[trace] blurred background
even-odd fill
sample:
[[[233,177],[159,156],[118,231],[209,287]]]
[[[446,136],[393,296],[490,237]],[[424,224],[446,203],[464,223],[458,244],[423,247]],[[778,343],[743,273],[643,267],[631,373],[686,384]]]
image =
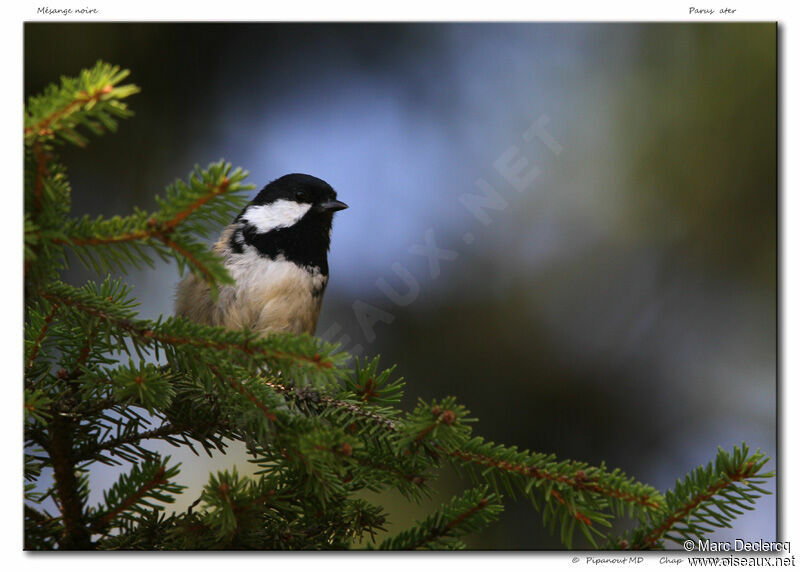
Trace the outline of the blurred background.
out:
[[[248,170],[257,188],[288,172],[305,172],[327,180],[351,208],[336,216],[330,259],[331,279],[317,333],[362,356],[379,355],[407,380],[405,404],[453,394],[480,420],[474,431],[490,440],[617,468],[663,490],[696,466],[743,441],[773,457],[767,468],[776,468],[777,300],[777,207],[776,26],[772,24],[66,24],[25,24],[25,97],[35,94],[62,75],[72,75],[102,59],[129,69],[143,92],[128,100],[136,116],[84,150],[65,147],[63,157],[71,175],[75,214],[130,214],[134,205],[151,210],[168,182],[221,157]],[[468,542],[475,549],[560,549],[529,502],[508,500],[501,521]],[[171,314],[178,268],[164,264],[127,275],[146,319]],[[776,540],[776,497],[772,495],[713,539]],[[391,493],[377,498],[391,514],[391,531],[405,528],[466,485],[447,473],[430,504],[410,505]],[[185,463],[181,477],[190,503],[213,469],[247,465],[240,450],[211,461],[174,448],[168,452]],[[101,467],[91,475],[95,498],[116,479],[114,471]],[[95,277],[76,263],[66,279],[76,284]],[[375,322],[360,322],[354,306],[372,305]],[[431,260],[419,254],[433,245],[448,252]]]

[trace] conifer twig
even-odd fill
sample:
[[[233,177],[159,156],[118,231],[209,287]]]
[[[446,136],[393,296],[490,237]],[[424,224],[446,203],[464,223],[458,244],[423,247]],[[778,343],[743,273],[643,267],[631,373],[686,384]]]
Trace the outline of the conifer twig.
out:
[[[397,427],[394,421],[386,417],[365,409],[359,405],[336,399],[328,395],[322,394],[315,394],[313,399],[326,405],[326,406],[348,411],[383,426],[392,431],[396,431]],[[294,387],[288,387],[277,382],[264,379],[259,379],[260,382],[280,393],[291,395],[296,398],[304,400],[308,397]]]
[[[98,452],[111,450],[121,446],[136,444],[143,440],[164,437],[183,433],[190,429],[201,428],[203,427],[195,427],[177,426],[171,423],[167,423],[155,429],[135,433],[118,437],[97,443],[94,446],[76,451],[75,462],[81,462],[90,459]],[[207,425],[212,425],[215,423],[210,423]]]
[[[680,505],[661,517],[660,523],[644,534],[640,541],[630,547],[634,550],[642,550],[652,548],[679,523],[685,523],[690,516],[702,505],[728,489],[734,488],[736,483],[744,482],[756,475],[758,468],[751,460],[746,465],[732,468],[724,472],[724,477],[687,498]]]
[[[605,496],[615,497],[626,502],[640,505],[650,509],[659,509],[659,503],[645,496],[640,497],[618,489],[603,487],[594,482],[589,481],[579,476],[583,471],[575,475],[553,474],[537,467],[511,463],[488,456],[473,453],[459,449],[448,451],[438,447],[441,452],[464,461],[475,463],[484,466],[493,467],[503,471],[518,473],[531,478],[539,478],[566,485],[576,490],[587,490]]]
[[[386,472],[393,473],[416,486],[421,487],[425,483],[425,479],[422,475],[407,473],[396,467],[391,466],[384,463],[377,462],[367,457],[362,457],[358,455],[347,455],[354,459],[357,463]],[[340,451],[333,451],[340,455],[345,454]]]
[[[56,244],[75,246],[95,246],[123,242],[147,240],[153,238],[157,239],[174,249],[175,243],[169,240],[168,235],[192,213],[213,199],[225,193],[229,189],[230,181],[226,176],[218,185],[210,186],[208,194],[200,196],[189,206],[166,221],[159,223],[153,218],[149,219],[147,229],[121,234],[114,234],[106,236],[84,237],[56,237],[51,240]]]
[[[537,467],[511,463],[485,455],[476,454],[462,449],[449,450],[437,445],[435,449],[444,454],[468,462],[505,471],[518,473],[531,478],[539,478],[556,482],[577,490],[587,490],[603,496],[611,496],[629,503],[637,504],[649,509],[659,509],[659,503],[646,496],[637,496],[622,490],[609,487],[604,487],[587,478],[584,471],[579,471],[572,475],[560,474],[556,475]],[[318,401],[330,407],[345,409],[377,423],[396,432],[397,428],[394,422],[355,404],[344,402],[323,394],[318,397]],[[284,393],[293,393],[297,396],[297,391],[293,388],[288,388],[278,383],[262,380],[267,385]],[[434,423],[429,426],[418,435],[414,441],[418,441],[432,430],[438,423]],[[584,515],[575,516],[580,520],[586,519]]]
[[[496,519],[502,510],[499,496],[488,491],[488,485],[482,487],[468,490],[444,504],[438,511],[409,529],[399,533],[383,542],[379,548],[394,550],[415,550],[421,548],[437,549],[435,548],[458,547],[452,543],[460,536],[478,530]]]
[[[70,114],[81,106],[94,102],[100,101],[102,97],[113,91],[113,85],[108,84],[90,94],[84,91],[79,93],[75,98],[60,109],[56,110],[36,124],[25,128],[24,133],[26,138],[33,136],[39,137],[49,135],[53,133],[53,124],[60,119]]]
[[[52,522],[60,520],[58,516],[50,516],[46,515],[29,505],[30,504],[24,503],[24,511],[25,517],[29,518],[36,521],[39,525],[44,526]]]
[[[142,341],[149,342],[158,342],[169,345],[178,346],[184,345],[215,350],[238,350],[248,355],[259,355],[270,359],[297,361],[308,363],[318,369],[329,369],[333,367],[333,363],[328,360],[323,360],[319,354],[309,356],[268,348],[255,347],[246,340],[242,343],[224,342],[187,336],[176,336],[154,330],[151,324],[114,316],[100,308],[95,307],[69,297],[44,290],[40,290],[40,296],[64,306],[70,306],[114,324],[117,328]]]
[[[54,304],[45,318],[44,323],[37,337],[34,341],[33,345],[26,364],[26,373],[32,368],[45,337],[58,309],[58,304]]]
[[[239,393],[244,396],[260,410],[268,420],[273,422],[277,421],[277,417],[269,408],[241,383],[234,380],[229,380],[230,385]]]
[[[159,485],[165,484],[167,481],[165,477],[167,472],[166,464],[162,464],[155,472],[150,479],[143,484],[126,498],[115,508],[101,515],[92,523],[91,528],[94,531],[101,530],[103,526],[108,524],[117,516],[133,506]]]
[[[155,236],[166,246],[179,254],[188,260],[194,268],[198,269],[204,277],[204,281],[208,283],[213,283],[214,279],[214,276],[210,269],[193,254],[188,250],[173,240],[166,234],[160,234]]]
[[[87,247],[119,244],[129,242],[146,242],[150,240],[157,240],[190,262],[192,266],[201,272],[206,282],[214,283],[214,273],[188,249],[172,238],[174,231],[182,223],[193,213],[212,200],[228,192],[231,187],[229,177],[224,177],[217,185],[208,185],[209,192],[196,198],[192,203],[165,221],[158,222],[154,216],[147,220],[147,227],[139,230],[117,234],[85,237],[78,236],[54,237],[50,240],[55,244],[73,247]]]
[[[407,546],[403,549],[412,550],[422,547],[439,538],[446,536],[454,529],[466,520],[487,506],[489,500],[484,497],[479,500],[475,505],[456,516],[442,526],[438,527],[432,528],[427,535],[417,539],[414,543]]]
[[[47,175],[47,157],[45,152],[42,148],[41,144],[38,141],[33,147],[33,151],[36,161],[36,176],[34,189],[33,218],[41,211],[44,180]]]

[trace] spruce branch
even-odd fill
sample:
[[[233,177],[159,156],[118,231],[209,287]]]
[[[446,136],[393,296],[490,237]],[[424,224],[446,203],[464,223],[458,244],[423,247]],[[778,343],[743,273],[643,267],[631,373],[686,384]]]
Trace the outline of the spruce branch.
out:
[[[117,454],[125,460],[132,461],[136,460],[136,457],[132,455],[125,455],[124,450],[121,455],[117,449],[124,448],[130,445],[137,445],[143,440],[163,438],[176,435],[181,435],[191,428],[178,426],[171,423],[165,423],[158,427],[145,431],[127,433],[117,437],[106,440],[78,450],[75,456],[75,461],[80,462],[95,458],[98,453],[105,451]],[[143,449],[141,453],[145,453]]]
[[[31,318],[31,323],[38,329],[38,333],[29,345],[28,353],[25,366],[26,376],[30,372],[34,365],[38,354],[41,348],[50,326],[58,309],[58,305],[54,304],[46,315],[40,320],[37,319],[40,315]]]
[[[224,452],[226,448],[225,439],[239,439],[229,422],[213,410],[198,407],[198,402],[194,400],[177,376],[168,376],[175,389],[175,397],[166,409],[153,414],[154,419],[140,419],[134,412],[134,407],[142,405],[130,401],[122,402],[112,399],[88,399],[90,406],[80,405],[75,411],[76,415],[83,418],[99,415],[98,427],[105,424],[105,430],[93,435],[77,448],[75,458],[77,462],[96,461],[111,465],[121,464],[114,457],[130,462],[148,458],[151,453],[140,443],[145,440],[160,439],[173,446],[186,446],[196,454],[195,443],[199,443],[210,457],[213,450]],[[112,414],[100,413],[110,409]],[[160,423],[156,428],[151,426]]]
[[[715,528],[726,527],[744,510],[753,510],[756,499],[762,495],[772,493],[758,486],[774,476],[774,472],[761,472],[768,459],[758,450],[750,456],[748,447],[743,443],[741,447],[734,447],[732,454],[719,448],[715,462],[695,469],[687,475],[683,481],[678,480],[673,490],[667,492],[664,509],[653,516],[649,524],[639,528],[632,533],[630,541],[623,539],[617,541],[616,546],[626,543],[633,549],[650,549],[663,546],[663,539],[668,539],[678,543],[685,540],[703,538]]]
[[[62,229],[66,223],[65,218],[69,212],[71,191],[63,166],[51,160],[51,155],[46,156],[47,164],[44,170],[37,163],[45,156],[41,154],[37,157],[31,149],[25,149],[25,196],[24,271],[26,289],[37,284],[45,283],[58,277],[59,273],[66,265],[63,247],[54,244],[48,240],[43,240],[42,234],[45,229]],[[38,208],[33,207],[38,201]]]
[[[162,460],[156,456],[133,467],[130,473],[122,475],[112,487],[104,493],[104,506],[97,508],[91,522],[90,527],[93,532],[104,532],[111,528],[117,520],[123,518],[130,519],[146,513],[148,509],[157,508],[151,502],[171,503],[175,500],[170,494],[179,494],[185,487],[170,482],[178,473],[179,464],[168,468],[169,455]]]
[[[277,415],[261,400],[249,389],[245,385],[245,384],[232,378],[228,378],[228,382],[235,391],[246,398],[251,403],[258,408],[269,421],[273,422],[277,421]],[[223,377],[216,368],[212,367],[212,369],[218,376]]]
[[[142,262],[152,266],[154,260],[145,249],[152,251],[163,260],[176,259],[181,269],[185,264],[213,289],[218,285],[233,281],[220,261],[197,237],[206,235],[230,222],[234,212],[243,206],[245,199],[242,193],[253,187],[242,183],[248,173],[240,169],[233,169],[229,163],[220,162],[210,164],[205,170],[196,165],[187,182],[177,181],[168,187],[165,199],[156,198],[160,210],[150,213],[137,209],[133,215],[108,219],[84,217],[68,223],[65,228],[57,228],[42,232],[38,240],[70,248],[86,266],[98,272],[110,270],[124,270],[127,264],[139,268]]]
[[[33,146],[33,152],[36,163],[34,190],[34,198],[32,212],[32,217],[35,219],[42,207],[42,198],[44,183],[48,173],[47,162],[48,164],[48,156],[41,143],[37,141]]]
[[[24,405],[25,413],[33,419],[43,425],[46,425],[51,418],[51,411],[52,400],[45,392],[39,389],[35,390],[31,390],[26,388],[24,396],[25,400]]]
[[[224,471],[211,476],[199,500],[205,504],[206,508],[202,517],[203,524],[211,530],[216,532],[217,540],[230,539],[239,530],[241,520],[247,517],[246,512],[254,508],[262,506],[278,497],[278,484],[265,478],[255,481],[240,476],[235,468],[231,471]]]
[[[329,395],[288,386],[268,378],[257,378],[257,382],[292,398],[297,402],[302,403],[308,408],[321,406],[325,409],[337,410],[344,415],[338,419],[340,426],[352,426],[353,422],[357,419],[374,423],[384,427],[390,431],[396,431],[397,423],[387,415],[394,412],[383,408],[379,409],[375,408],[366,409],[360,401],[347,400],[343,398],[335,398]],[[347,421],[343,420],[346,416]]]
[[[388,474],[391,482],[395,483],[400,492],[414,498],[418,498],[421,491],[427,494],[430,492],[425,486],[427,481],[432,480],[432,475],[430,470],[424,472],[411,469],[404,467],[402,461],[399,463],[396,457],[389,455],[382,456],[383,461],[377,460],[382,457],[379,455],[370,454],[372,455],[353,455],[353,460],[360,465]],[[397,481],[396,477],[399,477],[400,481]]]
[[[484,467],[475,480],[496,479],[488,470],[525,477],[517,486],[512,480],[501,477],[500,481],[513,494],[515,488],[530,496],[537,489],[542,491],[538,502],[544,502],[545,520],[560,526],[562,540],[569,547],[576,526],[597,547],[596,538],[604,538],[603,534],[596,530],[595,525],[610,526],[608,509],[618,516],[635,514],[641,519],[652,519],[660,515],[667,502],[664,496],[653,488],[634,481],[618,470],[607,472],[604,467],[590,467],[584,463],[568,461],[557,462],[552,455],[522,453],[475,438],[463,443],[461,447],[449,448],[436,443],[433,448],[435,452],[455,460],[464,468],[474,465]],[[314,393],[312,397],[294,388],[287,388],[273,381],[260,381],[302,402],[310,401],[317,407],[337,410],[365,421],[371,421],[396,433],[397,427],[366,409],[366,404],[343,401],[324,394]],[[406,438],[403,443],[419,444],[441,424],[445,411],[441,407],[425,405],[422,410],[427,410],[435,419],[417,428],[412,439]],[[394,468],[356,457],[357,462],[379,469],[398,472]],[[421,478],[415,475],[402,475],[408,480],[420,484]],[[455,423],[454,414],[447,417],[450,424]],[[676,522],[680,521],[682,514],[678,514]],[[530,498],[537,504],[536,497]]]
[[[352,375],[345,378],[345,386],[349,391],[358,396],[360,401],[366,404],[376,404],[389,405],[399,403],[403,394],[404,381],[402,377],[396,379],[392,378],[396,365],[382,371],[379,368],[380,356],[376,356],[370,361],[362,363],[357,357]]]
[[[636,515],[643,519],[663,504],[663,498],[655,488],[634,481],[619,470],[607,471],[604,466],[592,467],[585,463],[572,461],[557,461],[553,455],[524,452],[491,443],[475,437],[456,450],[440,449],[441,453],[456,461],[455,467],[465,470],[472,479],[478,482],[488,477],[498,486],[502,485],[510,495],[520,492],[532,501],[535,507],[541,506],[544,520],[553,532],[558,525],[561,540],[567,547],[571,546],[573,534],[576,526],[593,546],[597,547],[597,539],[606,537],[597,526],[610,527],[612,517]]]
[[[600,484],[607,479],[602,469],[587,467],[582,463],[574,463],[560,464],[567,472],[549,470],[542,467],[553,466],[554,457],[550,456],[532,455],[528,463],[516,463],[505,459],[509,451],[503,447],[488,443],[484,444],[481,438],[477,438],[464,449],[448,451],[440,449],[443,453],[462,461],[496,469],[505,472],[519,474],[540,481],[545,481],[566,486],[576,491],[587,491],[601,495],[616,498],[626,503],[639,506],[648,510],[659,510],[660,496],[654,489],[636,492],[632,492],[622,485],[627,482],[617,471],[617,484]],[[471,452],[469,450],[490,450],[496,446],[497,456]]]
[[[493,493],[488,493],[488,487],[469,490],[460,497],[455,497],[438,511],[412,528],[384,541],[379,548],[383,550],[414,550],[422,548],[437,549],[463,547],[455,542],[462,536],[480,530],[497,519],[503,508],[499,498]]]
[[[40,512],[25,502],[24,507],[24,528],[25,532],[24,541],[24,550],[53,550],[58,542],[60,527],[60,518],[49,515],[47,512]]]
[[[286,388],[273,381],[261,379],[259,381],[303,403],[311,402],[315,408],[336,410],[341,426],[349,426],[355,420],[377,425],[395,435],[394,443],[398,451],[409,451],[409,447],[416,448],[435,459],[440,456],[455,462],[457,467],[465,468],[476,483],[489,482],[496,487],[503,485],[509,493],[522,492],[536,504],[543,503],[545,519],[561,525],[563,541],[569,545],[574,530],[577,526],[590,541],[602,536],[595,525],[610,526],[608,509],[618,516],[634,513],[645,515],[658,509],[664,502],[657,490],[629,479],[619,471],[607,472],[604,467],[590,467],[585,463],[557,461],[554,456],[522,452],[485,442],[481,438],[467,439],[464,431],[468,422],[467,412],[450,398],[438,404],[421,403],[415,413],[401,426],[371,411],[371,407],[362,400],[349,401],[316,392],[311,395],[294,388]],[[418,474],[400,472],[390,465],[376,464],[374,460],[356,458],[358,462],[382,470],[394,473],[415,484],[421,484],[426,480]],[[617,499],[617,504],[611,503],[606,499]],[[354,382],[346,387],[358,387]],[[471,467],[481,467],[475,472]]]
[[[475,483],[489,482],[496,488],[503,484],[510,495],[520,491],[537,505],[544,502],[545,518],[561,525],[562,538],[568,546],[576,525],[591,542],[602,535],[594,525],[610,526],[608,508],[618,516],[632,513],[647,514],[658,509],[664,501],[659,493],[651,487],[637,483],[619,471],[607,472],[604,467],[590,467],[585,463],[558,461],[551,455],[526,453],[485,442],[479,438],[467,439],[468,413],[450,397],[439,404],[422,402],[401,427],[368,409],[368,405],[362,401],[349,402],[316,392],[312,400],[315,406],[336,410],[346,426],[355,418],[378,425],[396,435],[394,442],[397,451],[409,452],[409,447],[418,449],[435,460],[440,456],[453,460],[456,467],[465,468]],[[377,464],[371,459],[358,459],[361,464],[370,464],[375,468],[401,475],[406,480],[418,485],[426,480],[421,475],[399,471],[390,465]],[[267,380],[260,381],[305,402],[310,398],[301,392]],[[617,499],[616,505],[606,499]],[[471,470],[474,466],[481,467],[479,471]]]
[[[47,87],[42,95],[30,98],[26,107],[24,126],[25,143],[29,145],[42,141],[52,140],[56,137],[83,147],[87,140],[78,130],[81,126],[97,134],[102,134],[105,130],[114,131],[117,125],[114,118],[125,118],[133,115],[122,100],[138,92],[139,88],[133,85],[117,85],[129,75],[128,71],[99,61],[92,69],[82,71],[78,78],[62,77],[60,87],[53,84]]]
[[[90,288],[75,288],[64,283],[54,283],[39,291],[39,295],[46,300],[59,305],[62,312],[70,310],[95,317],[110,331],[123,333],[138,347],[165,351],[169,357],[179,358],[178,351],[182,348],[190,348],[203,351],[192,355],[202,363],[212,366],[220,355],[228,356],[232,351],[251,360],[253,365],[267,365],[279,369],[287,367],[294,371],[313,371],[327,378],[334,379],[341,375],[340,368],[346,356],[334,351],[335,347],[308,336],[273,335],[267,338],[260,337],[248,331],[232,331],[217,327],[203,326],[182,318],[171,318],[161,321],[137,320],[131,308],[132,304],[99,295]],[[198,367],[198,362],[182,361],[178,364],[192,371]]]

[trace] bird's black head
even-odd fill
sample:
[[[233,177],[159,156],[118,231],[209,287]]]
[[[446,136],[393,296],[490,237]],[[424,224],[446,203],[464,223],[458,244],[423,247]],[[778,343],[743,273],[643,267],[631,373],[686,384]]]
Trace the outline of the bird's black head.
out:
[[[256,249],[260,255],[275,259],[281,257],[301,265],[318,268],[327,275],[327,253],[330,243],[330,231],[334,212],[347,208],[346,204],[338,200],[336,192],[327,182],[312,176],[303,174],[288,174],[267,184],[233,222],[238,226],[230,239],[232,252],[243,253],[247,244]]]
[[[273,181],[264,187],[252,201],[250,205],[268,205],[280,201],[286,201],[302,205],[311,205],[310,214],[331,214],[336,211],[344,209],[347,205],[337,200],[337,194],[329,184],[318,178],[304,174],[289,174]]]

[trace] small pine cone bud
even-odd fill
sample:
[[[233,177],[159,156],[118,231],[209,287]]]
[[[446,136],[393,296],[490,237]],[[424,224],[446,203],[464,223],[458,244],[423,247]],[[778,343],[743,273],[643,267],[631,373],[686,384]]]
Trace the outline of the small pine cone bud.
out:
[[[344,455],[349,457],[352,453],[352,447],[349,443],[345,442],[340,447],[340,452]]]
[[[619,548],[623,550],[626,550],[630,548],[630,545],[628,541],[624,539],[621,539],[618,544]]]
[[[441,411],[440,407],[438,406],[434,406],[432,410],[434,417],[438,417],[440,415]]]
[[[68,373],[64,368],[60,368],[57,373],[57,377],[60,379],[66,379],[64,378],[68,377]]]
[[[412,483],[419,486],[423,484],[424,482],[424,478],[420,476],[416,476],[411,479]]]
[[[441,419],[443,423],[447,425],[451,425],[455,422],[456,416],[452,410],[445,410],[442,414]]]
[[[586,473],[582,470],[578,470],[575,474],[575,480],[579,483],[583,482],[586,478]]]

